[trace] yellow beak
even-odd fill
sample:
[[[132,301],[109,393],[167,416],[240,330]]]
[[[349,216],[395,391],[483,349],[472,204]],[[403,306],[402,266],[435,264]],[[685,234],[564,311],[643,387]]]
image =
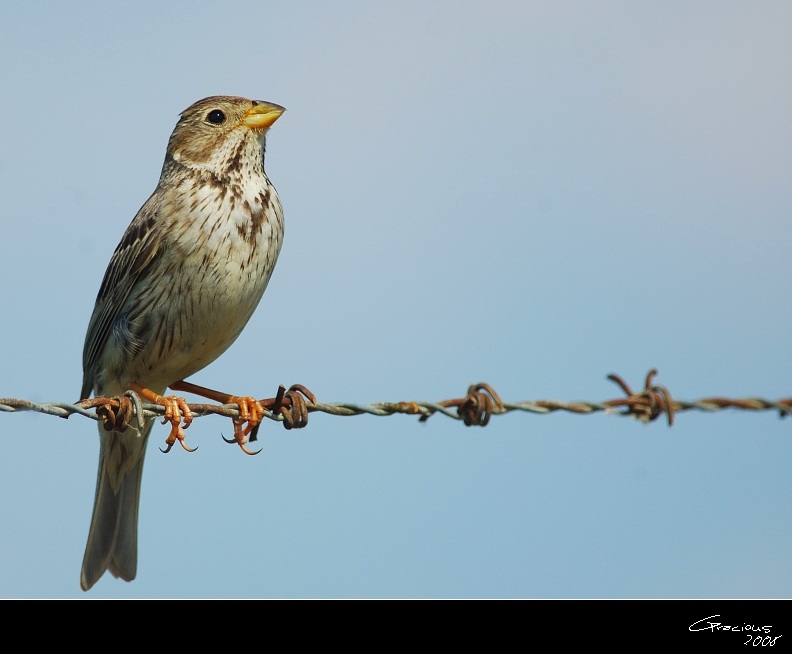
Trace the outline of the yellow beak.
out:
[[[250,128],[257,129],[269,128],[284,112],[285,108],[276,104],[262,101],[258,101],[255,105],[248,110],[242,119],[241,123]]]

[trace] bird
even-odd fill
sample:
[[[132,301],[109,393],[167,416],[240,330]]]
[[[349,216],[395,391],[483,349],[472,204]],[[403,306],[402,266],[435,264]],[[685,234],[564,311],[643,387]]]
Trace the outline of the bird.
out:
[[[216,359],[235,341],[255,311],[270,280],[284,237],[284,221],[281,201],[264,168],[266,133],[286,109],[274,103],[231,96],[211,96],[196,102],[182,112],[169,139],[158,185],[128,226],[112,256],[99,289],[84,342],[81,398],[120,397],[130,392],[165,408],[163,420],[171,424],[168,449],[177,441],[187,449],[183,431],[193,419],[184,397],[164,394],[167,389],[192,391],[224,403],[238,403],[241,415],[234,423],[236,440],[246,453],[245,438],[263,417],[260,405],[251,397],[220,393],[184,381]],[[115,577],[131,582],[137,575],[137,535],[142,471],[147,443],[155,418],[121,427],[99,425],[100,451],[94,505],[80,577],[81,588],[87,592],[108,570]]]

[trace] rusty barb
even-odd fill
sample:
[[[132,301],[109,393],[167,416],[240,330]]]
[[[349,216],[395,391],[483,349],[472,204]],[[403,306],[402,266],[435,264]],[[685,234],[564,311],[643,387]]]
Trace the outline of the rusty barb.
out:
[[[466,397],[462,398],[443,401],[437,404],[443,407],[455,407],[458,416],[466,426],[486,426],[493,414],[505,413],[505,407],[500,397],[492,387],[485,383],[479,383],[470,386]],[[425,413],[418,421],[425,422],[433,414]]]
[[[316,404],[316,397],[311,391],[301,384],[294,384],[287,390],[283,385],[279,386],[278,392],[275,398],[260,401],[263,407],[270,412],[275,419],[280,418],[286,430],[307,427],[309,408]],[[249,440],[256,440],[257,427]]]
[[[645,378],[643,387],[635,392],[620,375],[610,374],[607,378],[621,388],[625,396],[600,402],[570,402],[543,400],[505,403],[491,385],[484,383],[472,384],[464,397],[434,403],[413,401],[385,402],[365,405],[348,403],[325,404],[317,402],[315,395],[304,386],[296,384],[287,389],[281,385],[274,397],[257,401],[262,410],[261,417],[282,423],[287,430],[306,427],[309,413],[320,412],[340,416],[364,415],[387,416],[395,414],[417,415],[422,423],[437,413],[463,422],[468,426],[486,426],[494,416],[516,411],[540,414],[562,411],[579,414],[606,413],[633,417],[646,424],[664,416],[670,427],[680,412],[691,410],[714,412],[729,408],[752,411],[776,410],[782,418],[792,414],[792,397],[771,401],[759,398],[740,398],[710,397],[690,402],[673,399],[667,388],[653,383],[658,371],[651,369]],[[165,411],[162,406],[142,401],[135,393],[129,392],[120,397],[86,399],[76,403],[58,403],[40,404],[25,400],[0,398],[0,412],[35,411],[66,418],[76,413],[100,421],[106,430],[123,431],[131,424],[139,426],[152,417],[162,417]],[[246,420],[237,404],[187,404],[193,416],[220,415],[241,422]],[[250,425],[250,441],[255,441],[260,424]]]
[[[634,393],[629,385],[617,374],[609,374],[607,378],[619,385],[627,397],[603,402],[610,407],[625,407],[624,414],[633,416],[645,424],[654,420],[665,413],[667,417],[668,425],[672,427],[674,420],[675,407],[670,393],[665,387],[651,384],[657,374],[657,369],[652,369],[646,375],[644,387],[640,392]]]
[[[144,413],[138,396],[131,392],[119,397],[102,397],[83,400],[81,403],[84,408],[96,408],[96,413],[105,430],[110,431],[124,432],[128,427],[132,418],[135,417],[138,423],[142,422]]]

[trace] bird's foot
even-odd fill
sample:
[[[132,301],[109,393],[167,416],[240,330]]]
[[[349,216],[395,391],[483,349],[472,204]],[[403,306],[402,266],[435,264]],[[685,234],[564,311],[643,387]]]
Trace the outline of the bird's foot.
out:
[[[237,404],[239,412],[238,417],[233,419],[234,431],[234,437],[230,439],[222,438],[229,443],[237,443],[246,454],[253,455],[259,453],[250,450],[247,445],[249,439],[254,440],[260,424],[264,416],[264,410],[261,403],[251,396],[240,396],[232,395],[197,385],[186,381],[182,380],[169,385],[172,390],[186,391],[225,404]]]
[[[258,454],[261,450],[254,452],[247,448],[248,438],[251,433],[257,431],[264,415],[262,405],[255,398],[248,396],[228,396],[224,404],[237,404],[239,408],[239,416],[233,419],[234,431],[234,438],[230,439],[222,438],[229,443],[237,443],[244,452],[249,455],[253,455]]]
[[[196,448],[189,448],[185,441],[184,429],[188,428],[193,420],[193,415],[185,399],[177,396],[162,396],[151,390],[134,383],[130,385],[130,389],[146,400],[165,408],[162,424],[170,423],[171,430],[166,440],[166,448],[162,451],[166,453],[170,451],[173,445],[178,441],[185,451],[194,452]]]

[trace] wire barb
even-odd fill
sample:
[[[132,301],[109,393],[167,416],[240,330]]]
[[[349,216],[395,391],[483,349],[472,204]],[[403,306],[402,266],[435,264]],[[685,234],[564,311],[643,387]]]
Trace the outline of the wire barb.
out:
[[[489,385],[485,383],[480,383],[469,386],[466,398],[448,400],[438,403],[444,407],[456,407],[458,416],[466,426],[486,426],[493,414],[499,414],[504,412],[504,405],[496,391]],[[425,422],[435,412],[423,414],[420,418],[419,422]]]
[[[668,426],[673,426],[677,413],[690,410],[713,412],[728,409],[755,411],[776,410],[782,419],[792,413],[792,397],[772,401],[760,398],[741,398],[709,397],[694,401],[674,400],[666,387],[653,383],[658,371],[652,368],[646,375],[643,388],[636,393],[620,375],[613,373],[606,378],[619,386],[626,396],[599,402],[569,402],[542,400],[511,403],[504,402],[491,385],[482,382],[470,386],[465,397],[432,403],[415,401],[385,402],[366,405],[347,403],[326,404],[317,402],[316,396],[304,386],[296,384],[287,389],[282,385],[274,398],[259,400],[265,417],[282,423],[285,429],[305,428],[310,413],[319,412],[339,416],[363,415],[388,416],[396,414],[418,415],[421,423],[438,413],[463,422],[468,426],[486,426],[493,416],[518,411],[545,415],[559,410],[582,415],[602,412],[633,417],[646,424],[666,415]],[[36,403],[22,399],[0,398],[0,412],[34,411],[64,418],[77,414],[100,421],[107,430],[124,431],[134,418],[139,426],[152,417],[162,417],[165,410],[162,406],[141,401],[134,392],[118,397],[85,399],[75,403]],[[240,418],[239,405],[187,404],[194,416],[218,415],[235,419]],[[250,441],[256,441],[259,424],[250,433]]]
[[[627,396],[626,398],[605,402],[611,406],[625,406],[624,415],[630,415],[647,424],[663,414],[666,413],[669,427],[673,425],[675,408],[670,393],[665,387],[652,384],[654,378],[657,374],[657,369],[651,369],[646,376],[643,390],[639,393],[634,393],[626,382],[618,374],[610,373],[607,378],[620,386]]]

